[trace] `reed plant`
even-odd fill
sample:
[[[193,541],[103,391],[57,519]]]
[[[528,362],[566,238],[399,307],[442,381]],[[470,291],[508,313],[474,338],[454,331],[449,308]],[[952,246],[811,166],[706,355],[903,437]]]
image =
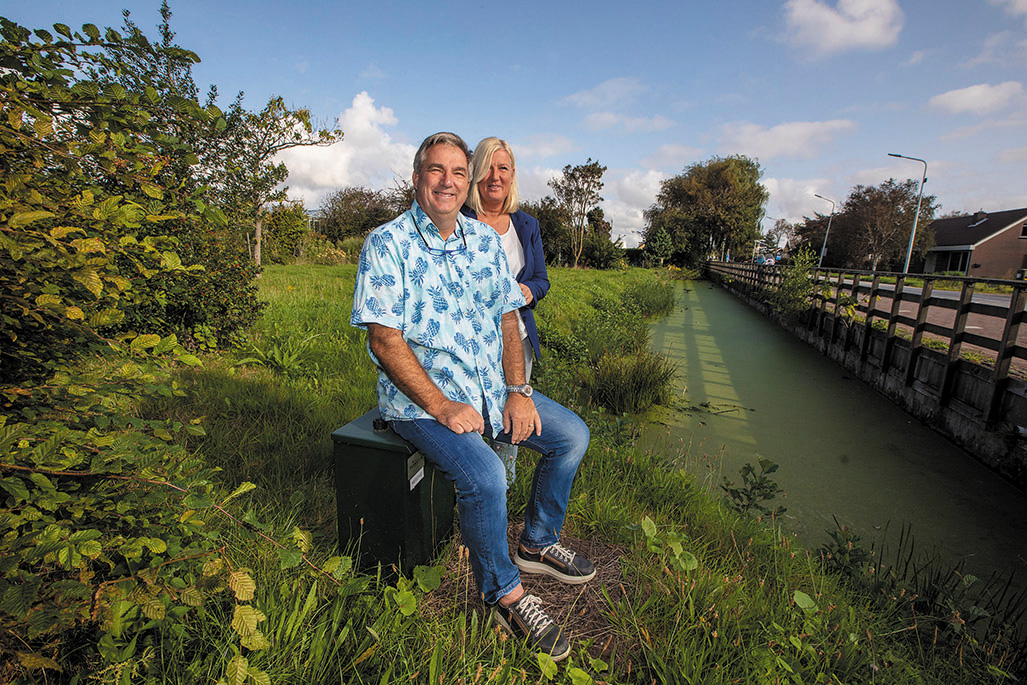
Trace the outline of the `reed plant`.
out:
[[[182,626],[159,624],[157,646],[134,664],[138,682],[196,682],[222,679],[224,662],[241,656],[265,681],[236,670],[234,683],[349,683],[814,683],[1003,682],[1023,664],[1015,658],[947,647],[927,653],[911,638],[917,630],[908,613],[873,611],[867,591],[826,570],[818,554],[802,549],[773,516],[759,520],[738,514],[681,468],[687,446],[643,450],[637,445],[640,425],[581,391],[581,380],[589,374],[568,351],[547,347],[532,379],[542,392],[577,410],[591,427],[592,440],[572,492],[563,536],[594,541],[617,550],[586,603],[551,607],[570,627],[587,617],[605,626],[605,639],[577,639],[570,658],[558,666],[493,627],[481,605],[461,547],[451,543],[432,567],[418,567],[410,577],[355,571],[354,549],[338,549],[330,433],[375,405],[374,378],[362,333],[347,326],[355,266],[335,267],[272,267],[260,279],[265,312],[246,345],[234,354],[207,357],[203,368],[178,374],[187,397],[167,397],[142,407],[143,414],[203,419],[206,434],[176,438],[222,474],[226,493],[243,481],[257,485],[238,524],[227,522],[216,531],[235,563],[250,570],[256,582],[253,603],[268,646],[235,654],[230,633],[235,608],[231,602],[203,606]],[[587,328],[607,325],[605,338],[627,341],[629,349],[610,347],[601,353],[641,356],[649,339],[622,328],[666,307],[665,285],[650,271],[637,269],[611,274],[552,268],[552,291],[536,310],[545,341],[588,340]],[[533,457],[521,449],[518,479],[510,493],[510,518],[516,522],[526,503]],[[296,352],[287,364],[246,361],[275,346]],[[298,551],[274,549],[265,540],[292,534],[303,543]],[[594,353],[582,343],[583,359]],[[631,317],[618,313],[634,305]]]

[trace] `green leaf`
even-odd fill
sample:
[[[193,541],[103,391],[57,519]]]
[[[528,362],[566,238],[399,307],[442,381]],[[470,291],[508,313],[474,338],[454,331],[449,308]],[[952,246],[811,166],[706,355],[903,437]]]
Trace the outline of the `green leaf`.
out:
[[[229,587],[234,593],[238,601],[250,601],[253,597],[255,592],[256,584],[248,572],[240,569],[232,572],[229,577],[228,582]]]
[[[24,501],[29,500],[29,491],[21,479],[15,476],[11,476],[0,480],[0,487],[10,495],[15,498],[15,502]]]
[[[183,499],[183,503],[187,508],[194,509],[202,509],[211,507],[214,502],[208,493],[191,493]]]
[[[586,672],[576,667],[572,667],[567,671],[573,685],[592,685],[594,682],[591,676]]]
[[[280,567],[282,569],[294,568],[302,562],[302,551],[294,547],[292,548],[279,549]]]
[[[191,586],[184,589],[180,594],[180,598],[184,604],[195,607],[203,605],[203,595],[196,587]]]
[[[224,679],[227,685],[244,685],[247,675],[249,667],[247,659],[239,653],[234,658],[230,660],[226,668]]]
[[[223,505],[227,504],[231,500],[255,489],[257,486],[251,482],[247,481],[239,485],[234,492],[224,499],[221,503]]]
[[[231,625],[233,629],[242,637],[248,637],[253,635],[258,631],[257,625],[266,619],[265,615],[253,606],[246,604],[236,605]]]
[[[312,536],[309,531],[305,531],[295,526],[292,533],[292,538],[301,552],[305,554],[309,551],[312,545]]]
[[[656,534],[656,526],[652,519],[645,515],[641,523],[643,531],[648,538],[653,538]]]
[[[29,653],[17,652],[18,659],[22,666],[28,670],[43,669],[50,669],[60,671],[64,670],[53,660],[43,655],[35,653]]]
[[[31,223],[54,216],[53,212],[42,210],[35,210],[31,211],[15,213],[9,220],[9,226],[13,229],[18,229]]]
[[[539,652],[536,656],[537,661],[543,677],[547,680],[553,680],[557,673],[557,665],[552,656],[543,652]]]
[[[806,614],[816,613],[819,609],[814,600],[807,594],[799,590],[795,590],[793,594],[793,599],[796,605],[800,607]]]
[[[130,349],[134,351],[140,351],[144,349],[152,348],[160,342],[160,336],[155,334],[144,334],[136,337],[130,345]]]
[[[441,567],[431,566],[416,566],[414,570],[414,577],[418,585],[422,592],[429,593],[441,586],[442,580]]]

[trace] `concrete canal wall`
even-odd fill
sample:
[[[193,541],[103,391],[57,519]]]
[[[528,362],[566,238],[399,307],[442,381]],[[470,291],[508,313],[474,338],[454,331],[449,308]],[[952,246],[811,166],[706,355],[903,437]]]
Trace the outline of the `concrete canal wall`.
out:
[[[902,336],[887,312],[869,307],[870,316],[861,321],[830,306],[830,296],[795,323],[789,325],[777,318],[768,303],[770,289],[776,286],[777,274],[768,279],[764,287],[754,287],[753,280],[739,279],[735,274],[714,268],[708,271],[709,279],[736,295],[839,364],[910,414],[952,441],[972,456],[1027,492],[1027,383],[1015,373],[996,374],[996,366],[961,358],[958,345],[945,350],[932,349],[924,344],[920,336]],[[1018,324],[1023,315],[1021,310],[1008,317]],[[892,307],[892,319],[898,318],[898,307]],[[876,314],[879,324],[871,325]],[[955,331],[951,339],[959,339]]]

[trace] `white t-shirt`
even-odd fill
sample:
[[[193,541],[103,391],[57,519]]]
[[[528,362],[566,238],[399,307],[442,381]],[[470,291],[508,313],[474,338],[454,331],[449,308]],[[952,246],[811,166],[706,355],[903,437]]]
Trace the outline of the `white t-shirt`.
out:
[[[524,251],[513,223],[511,216],[509,227],[505,234],[500,236],[502,245],[506,254],[511,274],[516,278],[525,265]],[[518,313],[518,325],[521,338],[525,339],[527,335],[522,316]]]

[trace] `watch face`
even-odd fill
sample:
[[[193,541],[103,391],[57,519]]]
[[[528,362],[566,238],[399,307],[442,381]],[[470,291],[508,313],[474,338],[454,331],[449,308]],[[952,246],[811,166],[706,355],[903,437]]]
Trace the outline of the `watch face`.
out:
[[[526,397],[530,397],[533,393],[533,389],[531,385],[525,384],[522,388],[522,394]]]

